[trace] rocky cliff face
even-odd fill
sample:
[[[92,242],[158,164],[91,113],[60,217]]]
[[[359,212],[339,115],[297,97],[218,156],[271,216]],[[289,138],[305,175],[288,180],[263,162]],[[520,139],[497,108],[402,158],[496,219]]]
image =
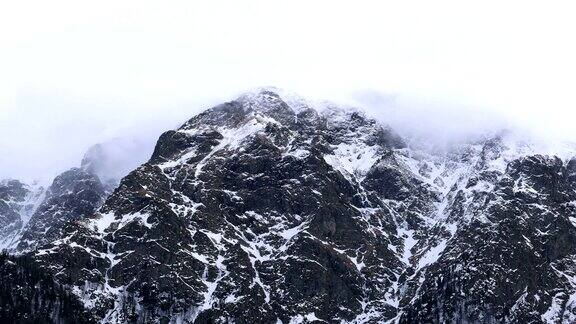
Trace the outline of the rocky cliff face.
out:
[[[545,155],[507,133],[456,146],[446,152],[433,153],[410,149],[394,131],[358,111],[325,105],[314,108],[308,102],[264,89],[202,112],[176,130],[162,134],[149,161],[127,175],[110,195],[86,168],[60,176],[47,191],[47,207],[39,207],[27,228],[34,229],[18,243],[38,264],[76,295],[93,315],[105,322],[189,322],[282,323],[318,321],[364,323],[374,322],[427,323],[576,322],[576,160]],[[100,198],[108,195],[100,208]]]

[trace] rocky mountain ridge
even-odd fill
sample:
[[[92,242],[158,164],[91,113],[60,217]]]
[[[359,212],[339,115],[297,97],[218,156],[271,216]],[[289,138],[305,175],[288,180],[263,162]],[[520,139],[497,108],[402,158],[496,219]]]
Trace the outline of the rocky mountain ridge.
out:
[[[17,247],[74,293],[94,317],[106,322],[291,323],[320,321],[331,322],[469,323],[530,322],[567,323],[576,321],[576,160],[569,158],[571,149],[561,158],[537,153],[532,146],[507,133],[455,147],[441,154],[412,149],[391,129],[358,111],[327,105],[319,108],[302,99],[268,89],[248,94],[197,115],[176,130],[165,132],[159,139],[151,159],[122,179],[110,195],[90,172],[80,169],[59,177],[47,191],[49,207],[37,208],[30,222]],[[14,184],[0,191],[2,202],[14,211],[25,192]],[[0,212],[0,221],[17,219],[12,212]]]

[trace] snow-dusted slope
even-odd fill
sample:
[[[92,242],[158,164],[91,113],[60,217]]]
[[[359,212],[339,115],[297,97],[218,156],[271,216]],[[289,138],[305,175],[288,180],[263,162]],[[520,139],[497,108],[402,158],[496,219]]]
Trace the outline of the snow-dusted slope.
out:
[[[569,147],[558,157],[538,154],[548,150],[506,133],[455,146],[441,153],[412,149],[389,128],[353,109],[342,109],[330,104],[317,104],[280,92],[268,89],[248,94],[195,116],[180,128],[161,135],[151,160],[129,174],[95,214],[90,213],[59,226],[59,236],[33,252],[35,260],[82,299],[86,307],[102,322],[153,322],[165,319],[174,322],[298,323],[315,321],[364,323],[371,322],[433,323],[438,322],[574,322],[576,231],[576,161],[570,159],[574,151]]]
[[[22,230],[28,223],[31,217],[38,207],[44,197],[44,188],[35,184],[29,185],[16,180],[2,180],[0,183],[0,250],[11,249],[15,247],[19,242]]]

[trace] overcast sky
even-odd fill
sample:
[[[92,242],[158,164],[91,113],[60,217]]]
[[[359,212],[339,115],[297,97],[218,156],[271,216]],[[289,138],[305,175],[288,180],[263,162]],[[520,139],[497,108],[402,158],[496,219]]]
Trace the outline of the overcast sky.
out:
[[[149,143],[165,129],[175,127],[200,110],[253,87],[273,85],[312,97],[344,101],[354,100],[385,120],[388,112],[409,126],[427,128],[432,133],[440,129],[466,129],[503,120],[550,137],[576,140],[575,120],[576,46],[574,39],[576,8],[568,1],[201,1],[72,1],[0,1],[0,177],[41,178],[78,164],[84,151],[93,143],[127,136]]]

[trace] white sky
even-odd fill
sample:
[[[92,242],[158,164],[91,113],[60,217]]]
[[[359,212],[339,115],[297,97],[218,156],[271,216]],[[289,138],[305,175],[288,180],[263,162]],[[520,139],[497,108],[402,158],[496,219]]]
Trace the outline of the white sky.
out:
[[[576,131],[573,126],[576,115],[576,40],[576,5],[571,1],[187,1],[23,1],[0,1],[0,177],[42,177],[78,164],[84,150],[91,144],[118,136],[155,137],[163,130],[174,127],[200,110],[250,88],[273,85],[314,97],[338,100],[358,99],[377,115],[391,108],[411,112],[405,116],[415,116],[414,125],[432,125],[431,129],[447,127],[473,128],[492,118],[508,119],[539,134],[576,140]]]

